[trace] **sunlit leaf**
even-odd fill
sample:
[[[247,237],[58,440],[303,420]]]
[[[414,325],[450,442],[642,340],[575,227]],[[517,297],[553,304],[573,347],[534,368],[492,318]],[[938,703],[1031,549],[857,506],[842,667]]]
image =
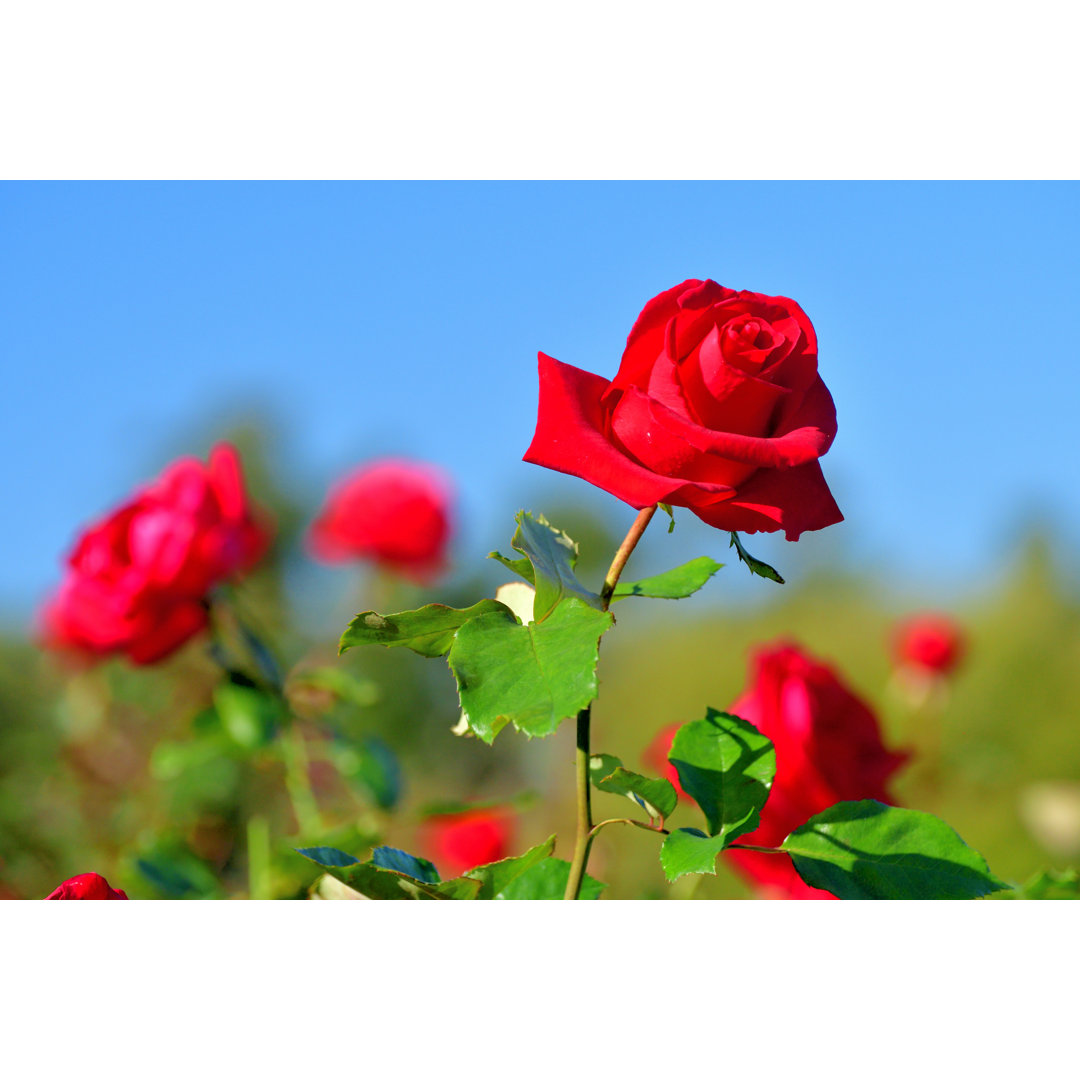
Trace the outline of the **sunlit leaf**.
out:
[[[949,825],[928,813],[889,806],[872,799],[855,802],[842,802],[826,809],[792,832],[781,845],[790,855],[797,871],[808,885],[829,891],[842,899],[972,899],[1009,887],[992,874],[982,856],[968,846]]]
[[[459,628],[476,618],[491,614],[511,614],[505,606],[491,599],[484,599],[468,608],[457,609],[438,604],[425,605],[419,609],[386,615],[381,615],[372,611],[362,612],[354,618],[342,636],[339,646],[339,655],[354,646],[376,644],[388,647],[404,646],[426,657],[437,657],[448,651]]]
[[[699,804],[707,820],[709,835],[723,837],[728,844],[737,837],[758,828],[760,811],[767,798],[775,772],[775,755],[772,743],[751,724],[739,717],[709,709],[705,719],[684,724],[676,733],[668,757],[676,769],[683,789]]]
[[[677,599],[687,597],[700,589],[723,565],[708,557],[699,557],[683,565],[661,574],[637,581],[619,583],[614,591],[613,600],[617,600],[632,596],[640,596],[669,599]]]
[[[612,625],[612,616],[571,597],[558,605],[545,621],[522,626],[506,608],[465,622],[456,636],[447,659],[457,681],[461,707],[473,733],[490,744],[504,724],[512,723],[529,737],[550,735],[563,720],[588,705],[597,694],[596,669],[599,637]]]
[[[496,898],[507,900],[563,900],[569,878],[570,864],[562,859],[548,857],[509,884]],[[606,885],[586,873],[580,891],[580,900],[596,900]]]
[[[627,797],[643,808],[650,817],[667,818],[677,806],[678,794],[669,780],[648,778],[623,768],[620,760],[612,755],[598,754],[590,757],[590,776],[593,784],[598,790]]]
[[[728,837],[724,835],[710,837],[698,830],[690,828],[681,828],[673,831],[666,837],[660,851],[661,866],[670,882],[687,873],[706,874],[716,874],[716,857],[728,844]]]

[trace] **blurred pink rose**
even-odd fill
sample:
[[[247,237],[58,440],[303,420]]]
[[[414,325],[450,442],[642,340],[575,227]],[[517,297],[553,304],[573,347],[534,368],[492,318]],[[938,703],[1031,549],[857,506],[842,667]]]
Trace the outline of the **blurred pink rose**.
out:
[[[445,569],[447,544],[451,533],[450,516],[451,486],[444,474],[433,466],[401,459],[382,459],[358,468],[332,488],[323,509],[311,527],[308,538],[309,549],[315,558],[329,563],[368,559],[402,576],[422,584],[430,582]]]
[[[206,596],[215,585],[252,567],[269,546],[270,530],[264,516],[252,508],[246,495],[237,451],[225,442],[212,449],[207,466],[190,457],[176,461],[131,500],[83,533],[67,561],[67,574],[42,613],[44,644],[56,648],[71,648],[97,655],[122,653],[135,663],[148,664],[168,656],[207,624]]]
[[[425,849],[444,878],[455,877],[472,868],[500,860],[508,856],[513,832],[511,818],[506,810],[495,808],[484,808],[429,818],[423,828]]]

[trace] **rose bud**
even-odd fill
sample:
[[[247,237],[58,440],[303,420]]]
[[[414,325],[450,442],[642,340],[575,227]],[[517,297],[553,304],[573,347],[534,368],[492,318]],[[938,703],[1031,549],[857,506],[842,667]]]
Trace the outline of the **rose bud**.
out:
[[[843,520],[817,462],[834,440],[837,422],[832,397],[817,372],[817,340],[810,320],[794,300],[725,288],[714,282],[690,279],[648,301],[631,330],[618,372],[612,381],[539,354],[540,391],[536,432],[523,460],[587,480],[638,509],[661,502],[687,508],[708,524],[727,531],[770,532],[783,529],[788,540]]]
[[[105,878],[95,873],[85,873],[67,880],[44,899],[51,900],[128,900],[125,891],[111,888]]]
[[[886,782],[910,755],[885,749],[878,723],[870,708],[846,686],[834,669],[812,657],[793,644],[779,644],[759,649],[752,658],[752,685],[727,711],[755,725],[775,745],[776,775],[757,830],[740,837],[737,842],[777,848],[788,834],[814,815],[840,801],[870,799],[892,803]],[[731,863],[766,896],[791,899],[832,898],[830,893],[805,885],[788,856],[731,850],[724,853]]]
[[[315,558],[330,563],[367,559],[401,576],[421,584],[428,584],[446,568],[446,549],[451,531],[450,519],[451,485],[443,473],[430,465],[398,459],[383,459],[357,469],[332,488],[325,506],[307,535],[309,549]]]
[[[84,532],[68,559],[66,577],[42,613],[44,644],[56,648],[71,648],[94,655],[121,653],[139,665],[159,661],[177,649],[207,624],[206,596],[214,586],[251,568],[268,546],[270,535],[266,522],[250,506],[244,488],[238,455],[232,446],[223,442],[212,449],[207,467],[191,457],[180,459],[167,468],[160,478],[137,493],[133,499]]]
[[[954,620],[943,614],[928,613],[907,618],[898,624],[893,635],[893,657],[898,666],[912,668],[933,675],[945,676],[951,674],[962,658],[965,648],[965,642],[961,629]]]
[[[513,829],[507,810],[492,808],[470,810],[458,813],[430,817],[423,826],[423,846],[445,879],[455,877],[472,868],[501,860],[509,855]]]

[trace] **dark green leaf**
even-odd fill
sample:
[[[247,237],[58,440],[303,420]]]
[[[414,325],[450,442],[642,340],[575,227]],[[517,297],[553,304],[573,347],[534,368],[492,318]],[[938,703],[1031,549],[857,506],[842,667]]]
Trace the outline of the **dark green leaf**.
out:
[[[543,622],[561,601],[572,597],[598,609],[602,608],[600,597],[581,583],[573,572],[577,557],[577,545],[562,531],[551,526],[542,515],[534,516],[524,510],[515,515],[518,527],[511,541],[513,548],[526,556],[533,569],[532,583],[536,590],[534,617],[536,622]]]
[[[818,814],[790,834],[781,846],[791,856],[797,872],[811,886],[826,890],[843,899],[972,899],[1009,887],[992,875],[983,857],[966,845],[952,828],[929,813],[889,806],[873,800],[839,803]]]
[[[675,525],[675,521],[672,506],[666,503],[661,502],[657,504],[660,510],[666,513],[669,517],[668,533],[670,534],[674,531]]]
[[[270,686],[279,691],[283,685],[280,671],[276,658],[262,639],[241,620],[237,618],[237,624],[247,647],[255,660],[261,676]]]
[[[749,554],[743,546],[736,532],[730,532],[730,545],[736,548],[741,561],[747,565],[751,573],[774,581],[780,584],[785,584],[784,580],[774,568]]]
[[[668,756],[677,771],[683,789],[698,802],[707,820],[710,836],[722,836],[727,843],[759,826],[761,808],[767,799],[775,771],[775,755],[772,743],[751,724],[739,717],[709,709],[705,719],[685,724],[677,731]]]
[[[326,867],[344,867],[361,862],[357,858],[335,848],[322,846],[322,847],[299,848],[295,849],[298,853]]]
[[[563,900],[569,878],[570,864],[562,859],[551,857],[543,860],[509,884],[496,898],[507,900]],[[596,900],[606,885],[586,874],[582,883],[580,898],[586,900]]]
[[[681,566],[656,576],[632,582],[622,582],[616,586],[612,600],[617,600],[630,596],[643,596],[656,598],[677,599],[689,596],[700,589],[723,565],[707,557],[699,557]]]
[[[593,784],[598,790],[627,797],[643,808],[652,818],[666,818],[673,812],[677,804],[678,796],[674,787],[667,779],[652,779],[624,769],[619,759],[611,755],[599,754],[590,756],[590,775]]]
[[[375,847],[372,853],[371,862],[378,867],[399,872],[426,883],[437,883],[440,879],[439,873],[433,863],[428,860],[389,846]]]
[[[717,855],[728,843],[728,838],[723,835],[710,837],[696,829],[683,828],[672,831],[665,839],[660,852],[660,861],[668,880],[673,881],[687,873],[706,874],[716,874],[715,864]]]
[[[480,890],[474,899],[483,900],[490,900],[494,899],[520,877],[549,856],[554,849],[556,838],[553,834],[544,842],[532,848],[521,856],[513,857],[474,868],[466,872],[462,877],[480,882]]]
[[[342,636],[339,646],[339,655],[357,645],[379,644],[386,647],[405,646],[426,657],[437,657],[448,651],[459,628],[478,617],[490,614],[511,614],[505,606],[492,599],[484,599],[468,608],[457,609],[438,604],[429,604],[419,609],[384,616],[372,611],[362,612],[354,618]]]
[[[612,625],[612,616],[572,597],[559,605],[544,622],[522,626],[506,608],[465,622],[455,638],[447,660],[457,682],[461,706],[471,730],[489,744],[508,721],[530,737],[554,733],[563,719],[574,716],[597,695],[596,669],[599,637]]]

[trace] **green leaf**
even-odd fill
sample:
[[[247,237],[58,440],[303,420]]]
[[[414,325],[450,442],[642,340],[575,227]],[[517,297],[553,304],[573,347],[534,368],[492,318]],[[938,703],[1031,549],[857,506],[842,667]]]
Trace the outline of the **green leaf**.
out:
[[[589,704],[597,694],[596,669],[599,637],[613,624],[612,616],[573,597],[558,605],[545,621],[522,626],[506,608],[467,621],[457,633],[447,660],[457,682],[461,707],[471,730],[488,744],[509,721],[529,737],[550,735],[561,722]]]
[[[374,865],[383,869],[393,870],[426,883],[439,883],[440,876],[434,864],[428,860],[389,846],[380,846],[373,849],[371,861]]]
[[[371,899],[380,900],[432,900],[469,898],[465,894],[475,895],[480,890],[480,882],[462,881],[443,883],[423,881],[396,870],[379,867],[373,862],[359,862],[340,867],[337,862],[324,863],[310,853],[320,848],[296,849],[307,858],[328,870],[335,878]]]
[[[775,755],[772,742],[744,719],[709,708],[705,719],[684,724],[676,733],[668,757],[677,770],[682,787],[700,805],[708,823],[709,835],[724,837],[725,844],[758,827],[761,809],[767,799],[775,772]]]
[[[516,516],[518,527],[511,541],[513,548],[523,554],[532,565],[533,572],[532,583],[536,590],[534,617],[536,622],[543,622],[561,601],[572,597],[598,609],[603,609],[600,597],[581,583],[574,573],[578,551],[576,543],[568,537],[566,533],[551,526],[543,516],[521,511]],[[509,560],[499,560],[515,569]]]
[[[610,755],[598,754],[590,757],[589,766],[592,783],[598,790],[627,797],[640,806],[653,818],[666,818],[673,812],[677,804],[678,796],[674,787],[667,779],[652,779],[624,769],[619,758]]]
[[[425,605],[419,609],[384,616],[372,611],[362,612],[354,618],[342,636],[339,646],[339,655],[357,645],[379,644],[388,647],[404,646],[426,657],[436,657],[448,652],[458,630],[472,620],[490,614],[511,614],[508,608],[492,599],[484,599],[468,608],[457,609],[438,604]]]
[[[660,502],[657,504],[659,509],[666,513],[669,517],[668,533],[670,534],[674,531],[675,525],[675,521],[672,506],[666,503]]]
[[[728,838],[724,835],[710,837],[696,829],[682,828],[672,831],[665,839],[660,852],[661,865],[668,880],[673,881],[686,874],[716,874],[716,856],[728,845]]]
[[[774,581],[780,584],[785,584],[784,580],[774,568],[749,554],[743,546],[736,532],[730,532],[730,545],[737,549],[739,559],[747,565],[751,573]]]
[[[1009,887],[992,874],[982,856],[966,845],[954,830],[938,818],[924,812],[888,806],[873,800],[839,803],[818,814],[790,834],[780,847],[791,855],[796,870],[808,885],[826,890],[843,899],[972,899]]]
[[[700,589],[723,565],[707,557],[699,557],[681,566],[656,576],[632,582],[624,582],[617,585],[613,595],[613,601],[632,596],[643,596],[656,598],[675,599],[687,597]]]
[[[496,898],[507,900],[563,900],[569,878],[570,864],[564,860],[551,857],[543,860],[509,884]],[[606,885],[586,873],[582,883],[580,899],[596,900]]]
[[[554,849],[556,838],[553,834],[544,842],[530,849],[524,855],[509,858],[474,868],[466,872],[462,877],[480,882],[480,890],[474,899],[483,900],[491,900],[496,898],[515,881],[549,856]]]

